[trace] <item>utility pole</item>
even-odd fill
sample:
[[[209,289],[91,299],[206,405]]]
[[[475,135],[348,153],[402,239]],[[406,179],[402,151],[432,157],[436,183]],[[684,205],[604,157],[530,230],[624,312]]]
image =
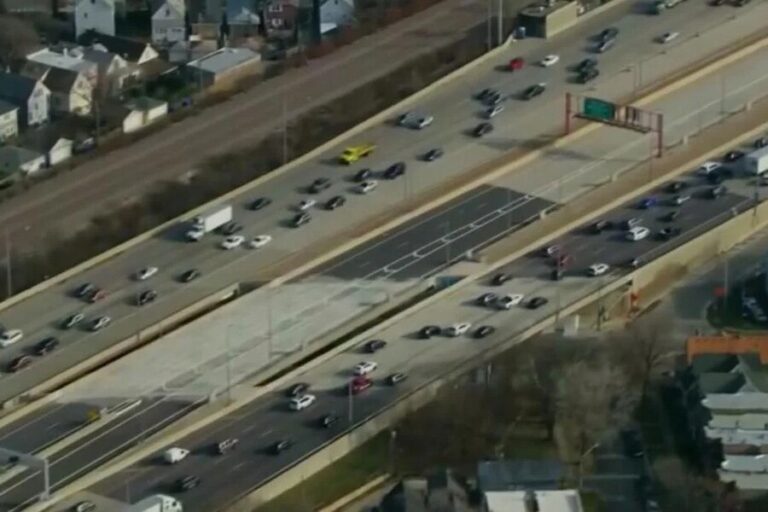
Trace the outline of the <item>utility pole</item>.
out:
[[[282,145],[283,165],[287,164],[289,156],[288,155],[288,131],[287,108],[287,103],[284,95],[282,101]]]
[[[5,255],[6,276],[7,294],[6,298],[10,298],[13,294],[12,266],[12,258],[11,245],[9,233],[7,227],[4,231]]]
[[[353,401],[354,401],[352,389],[352,384],[351,381],[348,385],[348,422],[350,426],[354,423],[353,409]]]
[[[226,341],[226,387],[227,399],[228,403],[232,402],[231,390],[232,386],[231,377],[231,361],[232,357],[231,346],[231,332],[232,326],[231,324],[227,326]]]
[[[504,0],[498,0],[498,7],[497,30],[497,46],[499,46],[503,43],[504,39],[503,22],[503,4]]]

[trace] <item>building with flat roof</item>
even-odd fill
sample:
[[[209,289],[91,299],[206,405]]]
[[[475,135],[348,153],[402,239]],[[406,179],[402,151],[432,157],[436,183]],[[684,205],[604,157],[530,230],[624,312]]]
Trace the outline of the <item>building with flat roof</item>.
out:
[[[518,14],[518,24],[526,29],[526,36],[549,38],[576,23],[578,16],[583,12],[583,8],[579,2],[570,0],[541,0],[523,8]]]
[[[483,493],[483,512],[529,512],[533,511],[544,512],[584,512],[579,493],[575,490],[528,490],[526,491],[489,491]]]
[[[259,54],[247,48],[238,48],[224,47],[200,58],[189,62],[186,67],[189,74],[189,78],[203,88],[215,87],[222,88],[232,85],[240,78],[259,73],[261,69],[261,60]]]

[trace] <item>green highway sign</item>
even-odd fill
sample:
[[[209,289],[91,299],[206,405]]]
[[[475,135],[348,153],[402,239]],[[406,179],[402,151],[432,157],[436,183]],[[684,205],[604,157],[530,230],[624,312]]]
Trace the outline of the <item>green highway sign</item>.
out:
[[[597,120],[612,121],[615,119],[616,107],[613,103],[594,98],[587,97],[584,100],[583,116]]]

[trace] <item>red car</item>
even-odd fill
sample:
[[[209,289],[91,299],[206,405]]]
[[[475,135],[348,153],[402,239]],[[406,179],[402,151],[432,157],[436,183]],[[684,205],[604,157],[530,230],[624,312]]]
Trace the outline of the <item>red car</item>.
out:
[[[98,289],[96,289],[89,295],[88,300],[91,303],[95,303],[106,298],[107,294],[104,290]]]
[[[357,394],[361,393],[371,387],[373,384],[372,380],[364,376],[355,377],[350,383],[350,386],[352,394]]]
[[[518,57],[509,61],[508,68],[509,71],[514,71],[522,69],[524,66],[524,59],[520,57]]]

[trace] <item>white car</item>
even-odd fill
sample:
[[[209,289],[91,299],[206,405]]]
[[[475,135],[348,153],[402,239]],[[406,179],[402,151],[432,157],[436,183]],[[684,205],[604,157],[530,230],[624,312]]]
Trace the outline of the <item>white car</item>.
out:
[[[462,323],[458,323],[453,325],[449,327],[445,330],[445,334],[450,337],[457,337],[462,335],[466,333],[471,328],[472,324],[468,322],[464,322]]]
[[[24,335],[22,330],[16,329],[9,329],[11,330],[6,330],[0,334],[0,347],[6,347],[15,343],[16,343],[22,339]]]
[[[364,361],[359,363],[355,366],[353,371],[355,375],[360,376],[366,375],[376,370],[378,366],[376,362],[370,361]]]
[[[722,166],[719,162],[709,161],[705,162],[698,168],[697,173],[703,176],[707,176]]]
[[[304,211],[308,210],[316,205],[316,200],[309,198],[310,199],[305,199],[300,202],[297,207],[299,211]]]
[[[678,33],[680,32],[669,32],[662,34],[658,39],[659,43],[664,44],[668,43],[678,38],[680,34]]]
[[[316,400],[316,396],[311,394],[306,394],[299,397],[292,398],[289,403],[290,409],[296,411],[300,411],[304,409],[313,405]]]
[[[259,235],[255,237],[250,241],[250,247],[256,249],[261,248],[265,246],[271,242],[272,238],[270,235]]]
[[[111,318],[105,315],[99,317],[95,319],[91,326],[91,331],[98,331],[108,326],[111,322]]]
[[[496,105],[486,110],[486,117],[487,119],[491,119],[493,118],[504,110],[504,106],[502,105]]]
[[[555,54],[550,54],[543,58],[540,62],[541,66],[545,67],[549,67],[554,65],[559,62],[559,56]]]
[[[648,237],[651,231],[647,228],[642,226],[636,226],[628,230],[626,234],[626,238],[631,241],[637,241],[642,240]]]
[[[175,464],[185,459],[190,453],[190,451],[186,449],[178,447],[172,447],[165,451],[163,455],[163,459],[169,464]]]
[[[245,237],[241,235],[233,235],[225,238],[221,243],[221,247],[226,250],[230,250],[235,249],[241,246],[245,241]]]
[[[417,120],[414,124],[414,125],[417,129],[421,129],[425,128],[429,126],[433,123],[435,117],[431,116],[426,116]]]
[[[599,276],[604,274],[608,272],[609,268],[610,268],[608,264],[604,263],[597,263],[590,266],[588,270],[588,274],[592,276]]]
[[[508,310],[515,306],[521,304],[524,299],[524,294],[509,294],[499,298],[496,303],[497,307],[504,310]]]
[[[366,194],[372,191],[377,187],[378,183],[376,180],[367,180],[363,182],[358,186],[358,192],[362,194]]]
[[[156,274],[160,270],[156,267],[146,267],[137,272],[136,276],[137,280],[142,281],[147,280]]]

